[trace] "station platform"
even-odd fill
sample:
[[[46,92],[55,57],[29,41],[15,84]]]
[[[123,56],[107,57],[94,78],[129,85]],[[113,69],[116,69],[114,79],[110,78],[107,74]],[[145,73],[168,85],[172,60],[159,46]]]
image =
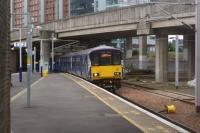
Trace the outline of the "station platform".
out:
[[[12,98],[11,103],[11,121],[12,133],[140,133],[144,132],[151,133],[176,133],[178,132],[187,133],[187,131],[149,112],[144,110],[139,107],[120,98],[106,91],[101,88],[79,78],[68,74],[50,74],[48,77],[40,79],[32,85],[31,94],[31,108],[27,108],[26,103],[26,89],[20,92]]]

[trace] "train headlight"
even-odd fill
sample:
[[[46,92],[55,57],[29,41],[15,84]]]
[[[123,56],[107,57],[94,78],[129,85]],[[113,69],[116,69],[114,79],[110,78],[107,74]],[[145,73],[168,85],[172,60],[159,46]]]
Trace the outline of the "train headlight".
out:
[[[114,72],[115,77],[116,76],[120,76],[121,74],[121,72]]]
[[[93,73],[94,78],[95,77],[99,77],[100,74],[98,73]]]

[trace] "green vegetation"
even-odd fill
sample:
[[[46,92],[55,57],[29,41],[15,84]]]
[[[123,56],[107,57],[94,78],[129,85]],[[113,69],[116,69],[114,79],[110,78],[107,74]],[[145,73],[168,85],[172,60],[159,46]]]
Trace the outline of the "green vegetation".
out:
[[[169,52],[175,52],[175,42],[171,42],[170,44],[169,42],[168,48]]]
[[[135,56],[135,55],[139,55],[139,50],[137,49],[133,49],[132,55]]]

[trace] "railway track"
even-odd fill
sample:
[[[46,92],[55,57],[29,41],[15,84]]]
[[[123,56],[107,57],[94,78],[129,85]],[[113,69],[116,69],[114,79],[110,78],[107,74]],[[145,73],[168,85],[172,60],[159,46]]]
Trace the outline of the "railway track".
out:
[[[165,97],[171,99],[175,101],[179,101],[190,104],[194,105],[195,103],[195,97],[190,95],[180,93],[176,92],[175,92],[164,90],[153,89],[153,88],[143,86],[132,83],[129,83],[125,82],[127,83],[122,82],[122,87],[129,87],[135,89],[140,90],[154,94],[160,96]]]
[[[171,119],[160,113],[153,111],[155,110],[149,109],[149,108],[142,105],[129,99],[125,97],[115,93],[116,94],[112,94],[115,95],[129,102],[130,103],[131,103],[153,114],[154,114],[159,117],[164,119],[165,120],[174,124],[192,133],[196,133],[199,132],[195,130],[190,128],[190,127],[185,126],[187,125],[183,125],[183,124]],[[80,80],[82,82],[80,83],[88,82],[86,80],[82,79],[78,78],[80,77],[74,76],[76,81]],[[89,83],[88,85],[87,83],[87,87],[92,89],[97,87],[95,86],[97,85],[92,85],[92,83]],[[137,90],[141,89],[145,90],[144,88],[137,86],[135,86],[135,89],[139,89]],[[125,85],[123,84],[122,84],[123,86]],[[127,86],[130,87],[130,86],[131,85]],[[132,84],[132,86],[131,89],[133,86]],[[153,93],[152,91],[151,93]],[[147,88],[146,89],[147,91]],[[150,88],[149,89],[150,91]]]
[[[124,83],[122,81],[122,87],[129,87],[135,89],[140,90],[153,94],[163,97],[171,99],[175,101],[177,100],[183,102],[187,104],[191,104],[194,105],[195,103],[195,97],[193,96],[179,93],[167,91],[163,91],[155,89],[148,87],[146,87],[138,85],[131,83],[130,84]],[[139,103],[135,102],[132,100],[119,94],[114,94],[124,99],[125,100],[129,101],[129,102],[134,104],[154,114],[170,122],[183,128],[192,133],[197,133],[199,132],[195,130],[175,120],[165,116],[164,114],[157,112],[156,111],[149,108]]]
[[[159,113],[147,107],[143,106],[143,105],[138,103],[131,100],[126,97],[122,96],[118,94],[114,94],[116,95],[131,103],[140,107],[152,113],[153,114],[154,114],[172,123],[188,131],[192,133],[197,133],[199,132],[195,130],[190,128],[191,127],[187,127],[186,125],[183,125],[183,124],[176,121],[167,117],[161,113]]]

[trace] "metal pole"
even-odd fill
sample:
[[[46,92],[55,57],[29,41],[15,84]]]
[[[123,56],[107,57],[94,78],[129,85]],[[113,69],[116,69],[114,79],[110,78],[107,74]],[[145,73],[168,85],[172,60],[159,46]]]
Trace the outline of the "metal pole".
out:
[[[32,30],[31,17],[29,13],[28,18],[28,29],[27,44],[27,107],[31,107],[31,72],[32,72],[31,68],[31,64],[32,48]]]
[[[178,89],[179,83],[179,38],[177,34],[176,37],[176,64],[175,62],[176,65],[175,72],[176,70],[175,75],[175,85],[176,89]]]
[[[36,73],[36,47],[34,47],[34,73]]]
[[[196,69],[195,73],[196,79],[196,93],[195,91],[196,97],[195,105],[196,107],[196,112],[199,113],[200,113],[200,0],[196,0],[196,6],[197,4],[196,11],[196,62],[195,60],[196,64],[196,68],[194,69]]]
[[[19,50],[19,62],[20,60],[19,67],[19,82],[22,82],[22,48],[21,43],[22,41],[21,40],[22,36],[21,38],[22,31],[21,24],[19,29],[20,33],[19,31],[20,38],[19,39],[20,43]]]
[[[42,78],[43,74],[42,75],[43,71],[43,47],[42,49],[43,45],[43,40],[41,38],[40,47],[40,72]]]
[[[54,70],[54,34],[52,34],[52,73]]]

